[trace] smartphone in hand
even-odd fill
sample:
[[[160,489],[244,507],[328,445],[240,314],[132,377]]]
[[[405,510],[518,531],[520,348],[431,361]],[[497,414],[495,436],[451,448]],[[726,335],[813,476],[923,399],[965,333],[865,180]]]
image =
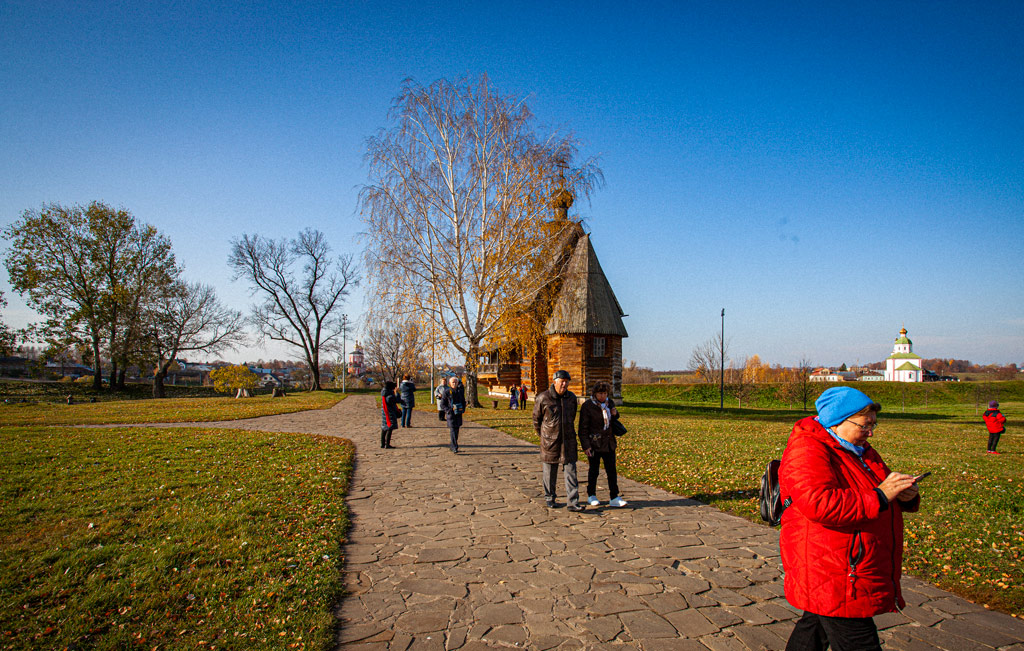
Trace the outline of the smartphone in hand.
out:
[[[915,483],[919,482],[924,479],[931,475],[933,473],[930,471],[928,471],[914,478]]]

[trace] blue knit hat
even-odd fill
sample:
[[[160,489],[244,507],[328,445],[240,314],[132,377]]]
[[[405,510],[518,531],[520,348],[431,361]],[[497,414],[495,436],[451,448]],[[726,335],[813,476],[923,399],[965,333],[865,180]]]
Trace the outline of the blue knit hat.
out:
[[[872,399],[862,392],[851,387],[832,387],[823,392],[815,403],[818,414],[818,421],[825,427],[832,427],[840,423],[873,403]]]

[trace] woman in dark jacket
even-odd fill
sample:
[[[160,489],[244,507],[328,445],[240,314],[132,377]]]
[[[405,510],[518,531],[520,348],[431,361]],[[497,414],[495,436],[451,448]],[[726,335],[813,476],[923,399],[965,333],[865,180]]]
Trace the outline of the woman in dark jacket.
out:
[[[862,392],[848,386],[827,389],[815,403],[819,415],[797,421],[784,451],[779,473],[781,498],[793,500],[783,513],[780,540],[787,602],[805,612],[793,631],[786,649],[819,651],[830,644],[833,649],[865,651],[881,649],[873,616],[904,607],[900,586],[903,545],[903,513],[919,510],[917,477],[891,471],[867,440],[873,435],[880,406]]]
[[[464,387],[457,377],[453,376],[448,379],[448,384],[442,392],[438,406],[448,424],[450,436],[450,449],[454,454],[459,452],[458,442],[459,432],[463,419],[462,415],[466,407],[466,403]]]
[[[391,381],[386,381],[384,387],[381,392],[382,402],[381,447],[389,449],[394,448],[391,444],[391,436],[398,423],[401,413],[399,405],[399,399],[396,393],[396,384]]]
[[[399,386],[402,407],[401,426],[405,428],[411,427],[411,414],[415,404],[415,393],[416,389],[415,384],[411,381],[411,376],[407,374]]]
[[[596,496],[596,488],[601,462],[604,462],[610,495],[609,506],[622,507],[628,503],[620,497],[617,483],[616,456],[617,440],[611,429],[611,423],[619,418],[615,405],[609,398],[611,387],[609,383],[601,381],[594,386],[591,397],[580,408],[579,424],[578,429],[581,444],[589,462],[587,490],[588,502],[591,506],[598,506],[600,502]]]

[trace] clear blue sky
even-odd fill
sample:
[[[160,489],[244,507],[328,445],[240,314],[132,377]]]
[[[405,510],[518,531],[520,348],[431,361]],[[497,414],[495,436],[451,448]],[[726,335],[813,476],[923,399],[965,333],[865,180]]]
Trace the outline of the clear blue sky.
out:
[[[231,282],[226,262],[230,239],[247,232],[282,238],[310,225],[328,234],[338,251],[359,253],[356,194],[367,173],[362,161],[366,137],[385,124],[390,101],[406,76],[423,83],[486,72],[501,91],[525,96],[541,124],[574,131],[601,160],[608,184],[588,204],[578,203],[606,273],[628,316],[624,356],[657,369],[685,368],[693,347],[717,333],[723,306],[733,357],[756,354],[769,363],[855,364],[883,360],[904,324],[919,355],[1024,364],[1024,47],[1024,3],[1018,2],[647,2],[430,3],[426,2],[253,3],[247,8],[222,8],[230,3],[45,2],[0,1],[0,226],[49,201],[70,204],[100,200],[129,210],[170,237],[189,277],[214,284],[224,301],[242,310],[249,302],[243,285]],[[1,274],[0,286],[12,303],[3,318],[16,326],[32,318]],[[228,358],[284,356],[280,351],[247,350]],[[347,311],[358,316],[363,300],[357,295]]]

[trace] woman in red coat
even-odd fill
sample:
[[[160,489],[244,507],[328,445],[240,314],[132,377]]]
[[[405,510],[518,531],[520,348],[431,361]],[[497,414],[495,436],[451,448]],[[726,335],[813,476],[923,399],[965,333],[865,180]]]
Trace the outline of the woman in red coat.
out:
[[[999,410],[999,403],[994,400],[989,402],[989,409],[984,412],[983,418],[989,433],[987,452],[991,454],[1000,454],[996,450],[1001,434],[1005,432],[1005,426],[1006,418]]]
[[[787,644],[787,651],[800,649],[845,651],[881,649],[873,616],[905,607],[900,588],[903,541],[903,511],[917,511],[919,498],[915,476],[892,472],[867,440],[873,435],[880,406],[862,392],[847,386],[827,389],[815,403],[819,415],[796,422],[780,465],[780,484],[782,500],[792,500],[783,514],[780,544],[785,576],[785,595],[790,604],[804,611]]]

